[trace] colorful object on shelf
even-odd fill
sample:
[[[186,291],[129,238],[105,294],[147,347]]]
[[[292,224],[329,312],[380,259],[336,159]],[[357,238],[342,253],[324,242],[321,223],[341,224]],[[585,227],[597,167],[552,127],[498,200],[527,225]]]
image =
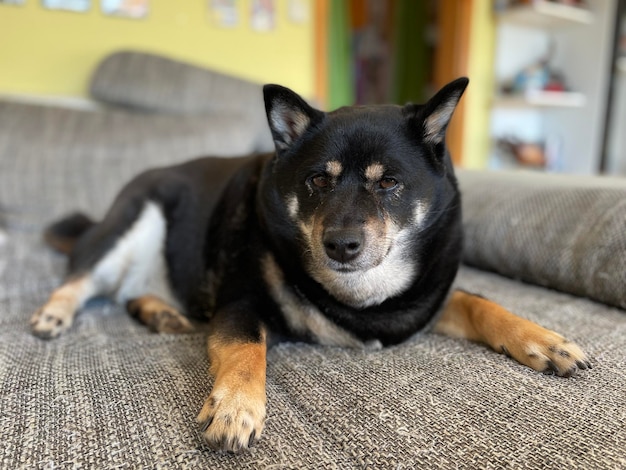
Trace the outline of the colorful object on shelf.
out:
[[[512,94],[525,95],[529,93],[541,91],[560,92],[569,92],[564,75],[559,71],[551,67],[549,58],[553,55],[552,51],[553,47],[551,49],[546,56],[537,62],[526,67],[516,74],[511,81],[503,84],[501,88],[504,94]]]
[[[543,144],[523,142],[513,137],[499,139],[497,142],[498,149],[502,151],[503,154],[514,160],[517,164],[528,167],[543,168],[546,166],[546,157]]]

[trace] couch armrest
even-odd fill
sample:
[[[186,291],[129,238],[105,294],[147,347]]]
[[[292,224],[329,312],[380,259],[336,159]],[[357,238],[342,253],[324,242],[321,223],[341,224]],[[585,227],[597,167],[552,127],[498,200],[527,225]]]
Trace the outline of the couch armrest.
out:
[[[473,171],[457,171],[463,198],[465,244],[464,261],[468,264],[528,282],[591,298],[613,306],[626,308],[626,179],[595,177],[559,176],[533,173]]]

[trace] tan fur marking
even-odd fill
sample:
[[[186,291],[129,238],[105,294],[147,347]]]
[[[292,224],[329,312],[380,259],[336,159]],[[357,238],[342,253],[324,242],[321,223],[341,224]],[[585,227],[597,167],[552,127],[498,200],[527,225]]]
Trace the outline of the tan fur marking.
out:
[[[68,281],[58,288],[53,291],[48,300],[40,309],[35,312],[31,319],[32,330],[34,334],[43,338],[52,338],[57,336],[70,327],[77,311],[82,305],[93,293],[93,285],[88,275]]]
[[[382,164],[378,163],[374,163],[370,165],[365,169],[365,175],[366,179],[370,182],[376,182],[380,180],[384,176],[385,170]]]
[[[343,170],[342,164],[338,161],[334,160],[326,162],[326,171],[328,175],[335,179],[339,177],[341,174]]]
[[[282,271],[271,254],[267,254],[262,260],[263,272],[264,279],[274,300],[280,305],[285,319],[290,327],[300,334],[312,334],[319,344],[358,348],[362,348],[365,346],[363,342],[325,317],[315,306],[297,297],[289,287],[285,284],[284,275]]]
[[[135,316],[144,324],[159,333],[187,333],[193,331],[193,327],[187,318],[183,315],[175,308],[156,296],[151,295],[147,295],[132,300],[127,303],[127,308],[130,314]]]
[[[214,386],[196,420],[204,425],[203,436],[210,446],[217,449],[236,451],[247,447],[262,434],[266,416],[266,394],[265,390],[266,374],[266,336],[264,331],[262,341],[258,343],[231,342],[223,339],[218,332],[209,336],[208,347],[211,374],[215,377]]]
[[[519,362],[538,371],[549,370],[559,375],[570,376],[578,367],[583,368],[591,367],[585,354],[576,344],[567,341],[563,337],[532,322],[517,316],[495,303],[477,296],[456,290],[451,297],[443,313],[434,328],[435,332],[450,336],[463,338],[487,344],[497,352],[508,354]]]

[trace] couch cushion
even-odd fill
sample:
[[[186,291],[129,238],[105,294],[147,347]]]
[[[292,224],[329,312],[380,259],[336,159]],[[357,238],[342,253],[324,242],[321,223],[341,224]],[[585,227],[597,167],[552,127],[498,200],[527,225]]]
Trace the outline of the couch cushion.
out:
[[[626,307],[626,179],[580,177],[512,172],[507,173],[459,171],[458,175],[463,194],[465,241],[464,261],[468,264],[533,283],[597,300],[613,306]]]
[[[47,221],[64,213],[78,209],[86,210],[97,216],[101,215],[124,184],[137,174],[151,167],[175,164],[204,155],[235,156],[251,153],[255,149],[254,136],[242,124],[242,117],[230,115],[213,116],[153,114],[141,114],[118,111],[95,112],[4,102],[0,102],[0,219],[3,207],[6,214],[5,219],[9,224],[14,214],[23,218],[29,216]]]
[[[185,114],[192,113],[205,113],[231,111],[247,112],[253,109],[264,110],[261,85],[158,55],[134,51],[122,51],[111,54],[100,63],[91,78],[90,93],[96,99],[104,102],[154,111],[161,111]]]
[[[258,151],[269,151],[273,149],[273,144],[266,119],[261,85],[203,68],[157,55],[135,51],[122,51],[111,54],[102,61],[93,74],[90,85],[90,93],[93,98],[101,102],[143,111],[188,114],[238,115],[246,118],[241,123],[241,128],[257,136],[255,146]]]

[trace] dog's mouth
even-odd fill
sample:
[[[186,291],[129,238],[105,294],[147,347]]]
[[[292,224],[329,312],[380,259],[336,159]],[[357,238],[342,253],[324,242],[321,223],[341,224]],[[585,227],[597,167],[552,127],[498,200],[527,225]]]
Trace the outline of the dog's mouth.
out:
[[[385,262],[385,259],[389,254],[393,245],[385,246],[378,244],[367,244],[357,255],[346,261],[329,256],[328,252],[321,247],[314,249],[311,253],[312,257],[310,266],[316,271],[326,271],[328,275],[340,278],[344,276],[352,276],[366,273],[378,267]]]
[[[364,270],[361,267],[336,263],[331,260],[327,263],[328,268],[338,273],[352,273]]]
[[[325,269],[338,275],[345,274],[363,273],[375,268],[382,264],[393,247],[390,245],[385,247],[384,251],[372,249],[365,249],[356,257],[345,262],[331,258],[327,253],[321,254],[318,250],[318,255],[321,255],[319,260],[316,264],[321,268]]]

